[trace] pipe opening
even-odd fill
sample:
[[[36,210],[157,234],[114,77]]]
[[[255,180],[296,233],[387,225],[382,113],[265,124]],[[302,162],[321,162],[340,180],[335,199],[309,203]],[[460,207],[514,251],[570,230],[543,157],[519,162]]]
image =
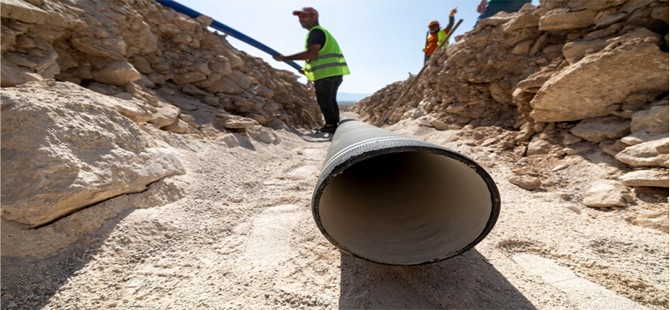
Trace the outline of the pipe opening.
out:
[[[411,265],[437,261],[457,255],[472,247],[488,233],[497,218],[498,207],[491,191],[483,176],[474,168],[475,164],[459,154],[440,149],[430,151],[424,148],[416,150],[382,154],[353,163],[330,181],[324,188],[316,209],[322,232],[339,247],[359,257],[381,263],[399,265]]]

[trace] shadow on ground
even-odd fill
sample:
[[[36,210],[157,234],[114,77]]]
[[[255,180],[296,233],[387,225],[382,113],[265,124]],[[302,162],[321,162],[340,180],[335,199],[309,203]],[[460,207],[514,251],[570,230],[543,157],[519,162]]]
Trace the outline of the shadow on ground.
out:
[[[51,297],[78,271],[85,267],[102,243],[109,235],[120,221],[131,213],[133,209],[126,209],[113,219],[106,223],[97,232],[74,245],[54,257],[43,259],[38,258],[1,256],[1,284],[2,297],[1,309],[40,309],[46,305]]]
[[[0,279],[1,304],[0,309],[42,309],[71,277],[87,265],[99,251],[101,246],[120,222],[138,208],[147,208],[165,205],[183,197],[183,191],[173,183],[161,180],[150,184],[147,190],[139,193],[131,193],[118,196],[80,210],[51,224],[35,229],[28,229],[21,231],[12,230],[10,225],[5,222],[1,227],[2,241],[2,255],[0,261],[1,274]],[[16,243],[27,242],[18,253],[24,254],[14,256],[8,255],[7,249],[16,248]],[[26,248],[35,250],[40,256],[31,256]],[[37,251],[40,247],[49,248],[49,252]],[[25,234],[24,238],[11,237],[17,234]]]
[[[459,256],[438,263],[416,266],[394,266],[372,263],[343,253],[341,257],[341,281],[339,309],[504,309],[535,309],[533,305],[510,283],[480,253],[473,249]]]

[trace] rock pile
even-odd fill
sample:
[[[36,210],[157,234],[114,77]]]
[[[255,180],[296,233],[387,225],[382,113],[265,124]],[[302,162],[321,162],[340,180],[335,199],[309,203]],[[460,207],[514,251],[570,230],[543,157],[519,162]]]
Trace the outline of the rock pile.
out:
[[[668,1],[633,0],[583,1],[575,0],[542,1],[540,6],[527,5],[515,14],[502,13],[479,22],[473,30],[457,38],[457,42],[433,56],[411,91],[406,90],[412,79],[388,86],[358,104],[355,109],[366,121],[377,122],[386,114],[391,123],[404,119],[416,119],[439,130],[458,129],[468,126],[494,126],[509,129],[504,135],[514,135],[513,146],[503,145],[520,158],[528,158],[530,164],[538,164],[548,157],[583,156],[595,152],[607,154],[606,162],[617,170],[585,191],[582,203],[594,207],[626,206],[631,200],[628,189],[642,187],[668,188]],[[516,184],[530,190],[541,189],[543,180],[516,176]],[[404,91],[408,95],[390,111]],[[500,145],[508,140],[500,136]]]
[[[12,0],[2,2],[2,86],[7,87],[50,78],[59,81],[68,81],[102,93],[128,99],[134,98],[145,104],[137,109],[151,111],[144,121],[154,121],[158,127],[172,131],[183,132],[189,120],[180,119],[180,110],[194,110],[194,106],[165,98],[162,93],[183,92],[213,107],[255,120],[260,125],[279,128],[286,124],[294,126],[317,126],[320,114],[305,86],[297,82],[297,75],[273,69],[266,63],[231,47],[224,36],[210,32],[207,28],[212,19],[203,16],[195,20],[166,8],[153,1],[97,1],[89,3],[77,3],[43,0]]]
[[[289,128],[313,128],[319,125],[321,114],[307,87],[297,81],[297,75],[272,68],[266,63],[233,48],[223,36],[207,30],[212,19],[204,16],[194,20],[149,0],[125,1],[98,1],[2,0],[2,26],[2,218],[34,228],[44,225],[85,207],[119,195],[144,191],[150,185],[172,175],[185,173],[178,157],[160,146],[169,137],[160,132],[171,132],[195,138],[229,132],[224,141],[228,146],[242,145],[247,138],[266,143],[278,143],[277,137],[272,129]]]

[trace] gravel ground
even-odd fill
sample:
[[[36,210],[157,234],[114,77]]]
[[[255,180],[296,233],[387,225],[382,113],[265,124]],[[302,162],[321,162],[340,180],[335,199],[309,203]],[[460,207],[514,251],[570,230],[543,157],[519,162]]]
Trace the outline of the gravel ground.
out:
[[[109,200],[41,229],[76,231],[77,223],[107,214],[109,218],[56,256],[42,259],[2,256],[2,309],[214,309],[341,308],[566,309],[668,309],[668,264],[667,197],[662,193],[650,193],[657,201],[621,209],[598,210],[585,207],[578,202],[579,190],[604,168],[581,157],[572,156],[545,163],[548,172],[553,165],[563,164],[566,168],[551,173],[557,184],[544,190],[529,192],[506,181],[523,162],[487,143],[470,138],[466,131],[434,131],[408,121],[386,129],[448,147],[467,155],[485,167],[498,184],[502,200],[500,218],[491,233],[472,250],[448,260],[421,266],[388,266],[365,261],[339,251],[322,236],[311,215],[310,198],[330,143],[328,139],[314,134],[277,131],[282,141],[275,146],[251,141],[230,149],[222,138],[209,140],[174,138],[169,143],[181,154],[188,173],[153,184],[146,192]]]

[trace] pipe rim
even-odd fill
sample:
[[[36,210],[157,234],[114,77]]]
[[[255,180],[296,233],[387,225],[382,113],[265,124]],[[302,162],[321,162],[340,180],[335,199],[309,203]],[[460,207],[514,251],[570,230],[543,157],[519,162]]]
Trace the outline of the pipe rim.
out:
[[[491,231],[495,225],[499,216],[501,203],[499,191],[493,179],[484,168],[468,157],[464,155],[445,148],[409,138],[401,137],[395,137],[396,144],[365,152],[352,156],[339,156],[331,158],[324,167],[314,191],[312,201],[312,214],[321,233],[333,244],[339,249],[353,256],[372,262],[387,265],[422,265],[436,263],[459,255],[471,249],[484,239]],[[491,212],[482,232],[475,239],[459,250],[449,253],[443,257],[439,257],[425,262],[404,264],[383,262],[360,256],[346,247],[331,236],[323,226],[319,212],[321,197],[326,187],[338,176],[350,167],[358,163],[380,156],[404,152],[425,152],[448,157],[461,162],[475,171],[485,183],[490,195],[491,203]],[[355,153],[355,149],[364,149],[366,145],[361,143],[350,151]],[[412,144],[403,144],[398,142],[408,142]]]

